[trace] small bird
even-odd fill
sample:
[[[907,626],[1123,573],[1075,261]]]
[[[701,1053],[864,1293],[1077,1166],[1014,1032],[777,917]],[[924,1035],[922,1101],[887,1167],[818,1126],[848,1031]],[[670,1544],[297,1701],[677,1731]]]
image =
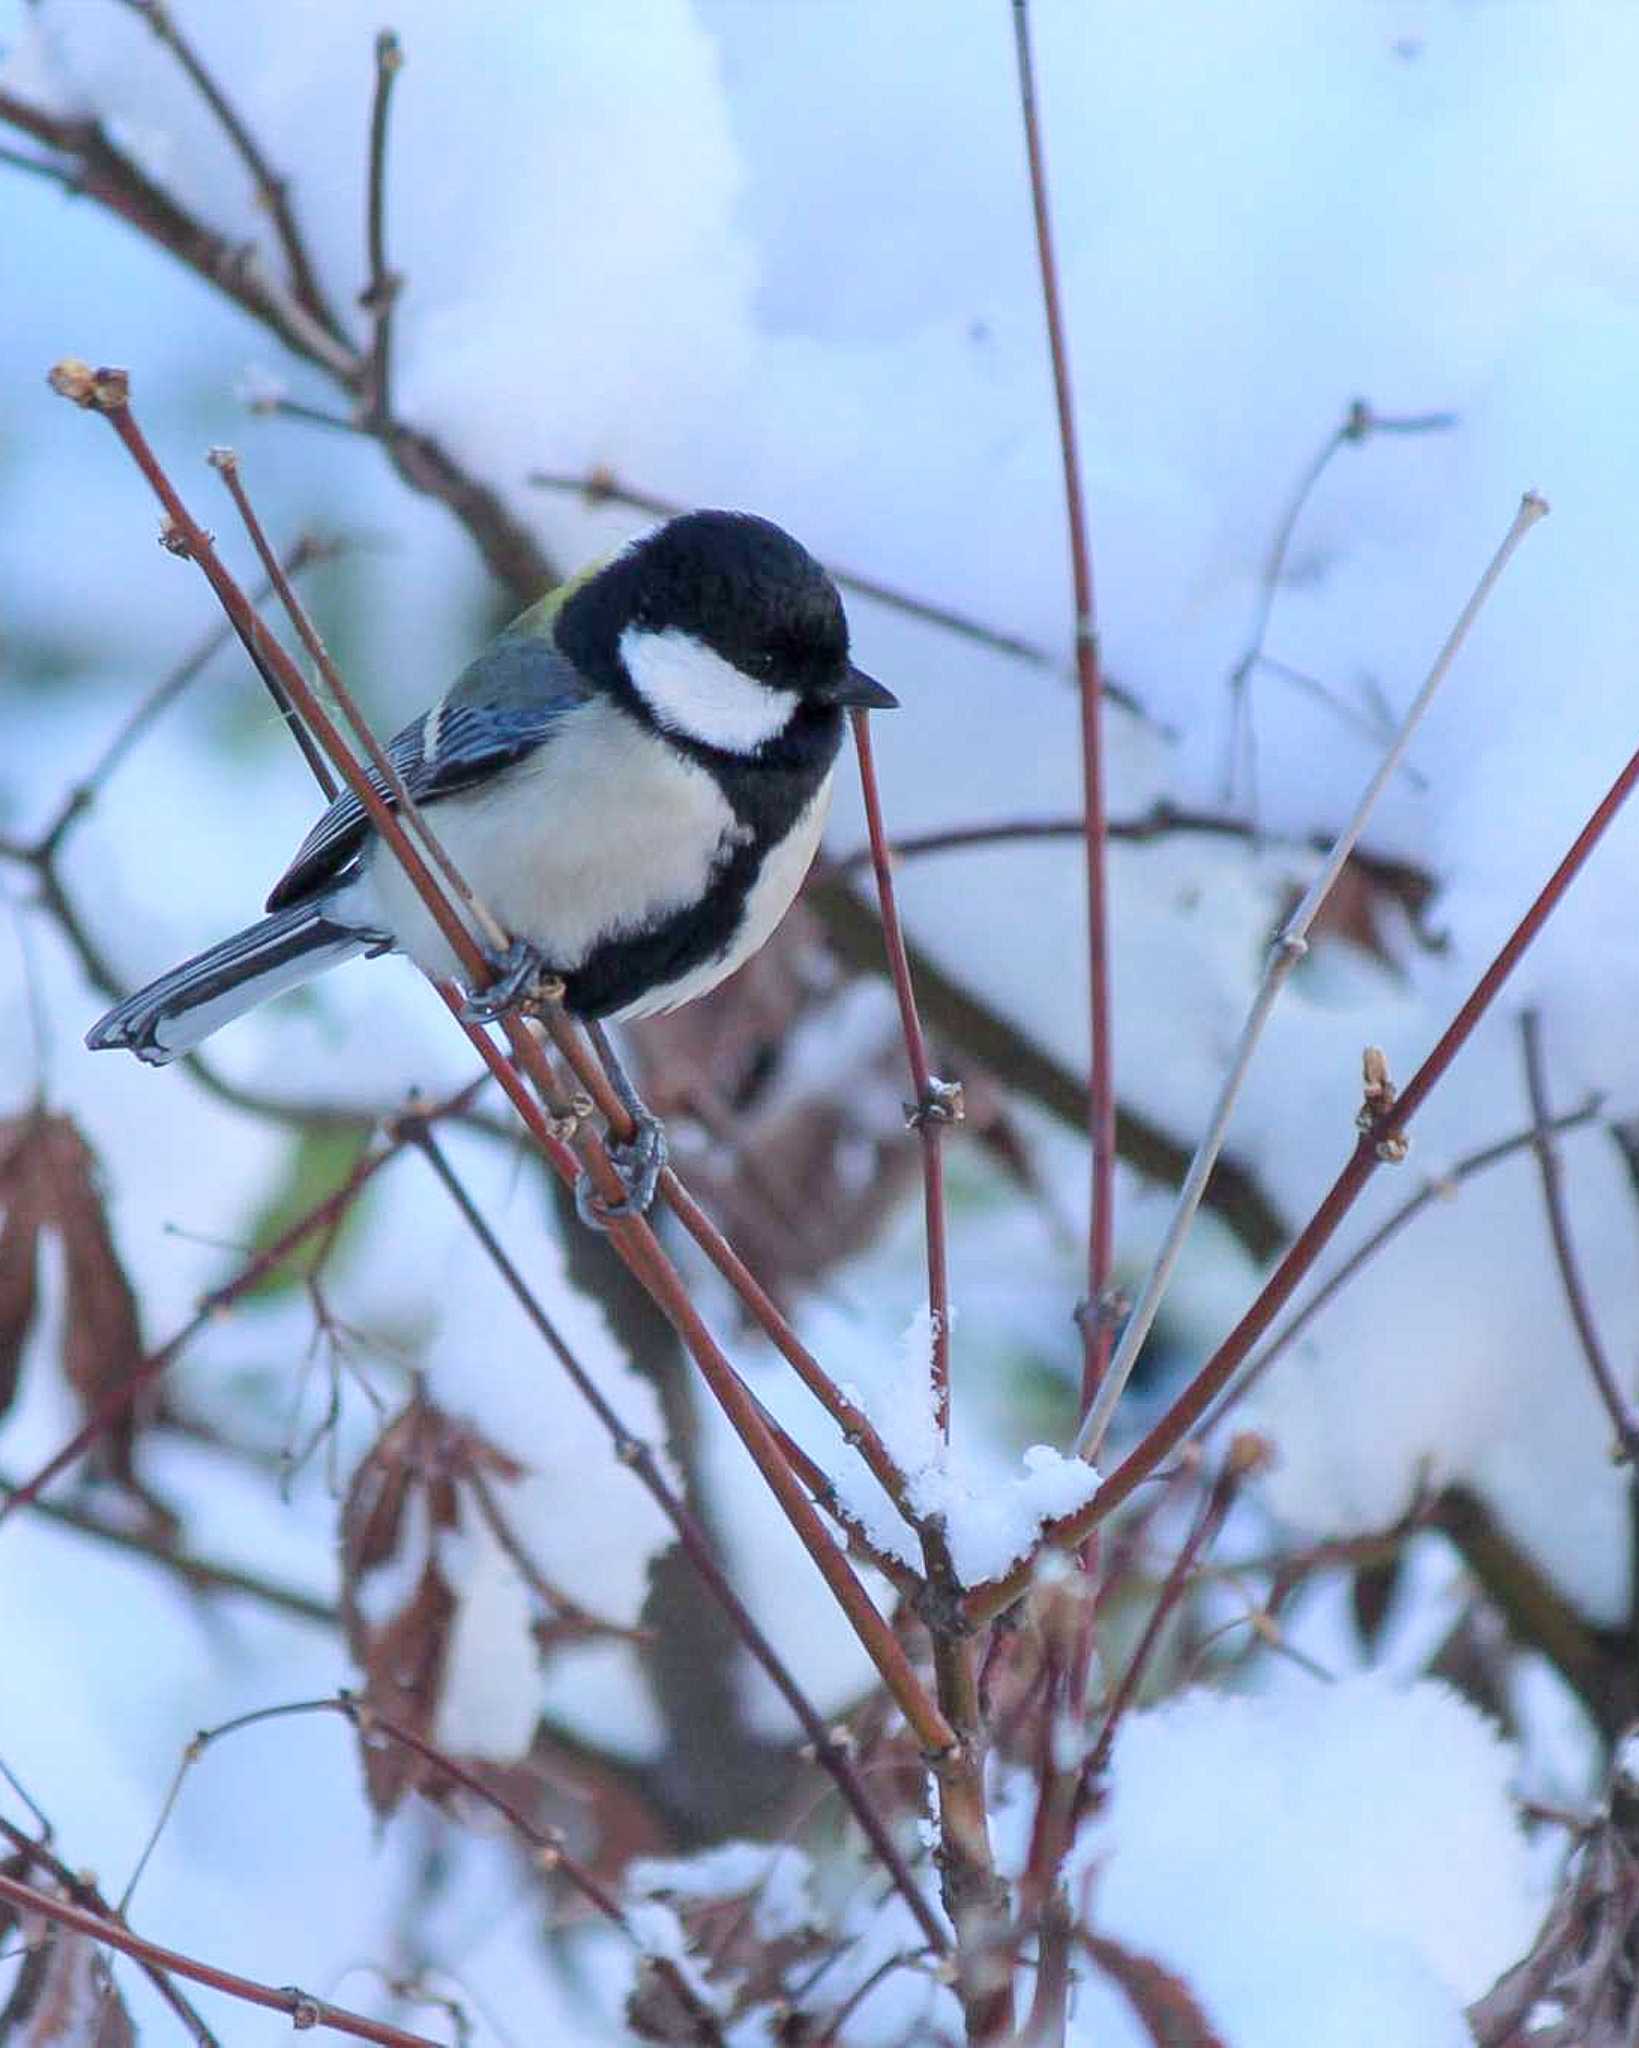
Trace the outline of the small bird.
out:
[[[490,1023],[547,977],[562,981],[564,1007],[583,1020],[629,1020],[674,1008],[711,990],[767,941],[793,900],[820,841],[847,707],[893,708],[895,697],[851,662],[845,610],[831,576],[799,543],[770,521],[748,514],[701,509],[655,525],[524,612],[465,670],[445,697],[394,737],[386,752],[462,877],[512,941],[489,988],[470,994],[466,1018]],[[86,1036],[89,1048],[126,1047],[149,1064],[166,1064],[259,1003],[361,953],[404,952],[433,977],[461,977],[449,945],[351,790],[332,800],[267,899],[267,916],[167,973],[110,1010]],[[625,1162],[631,1206],[646,1207],[665,1154],[659,1126],[643,1111],[636,1157]]]

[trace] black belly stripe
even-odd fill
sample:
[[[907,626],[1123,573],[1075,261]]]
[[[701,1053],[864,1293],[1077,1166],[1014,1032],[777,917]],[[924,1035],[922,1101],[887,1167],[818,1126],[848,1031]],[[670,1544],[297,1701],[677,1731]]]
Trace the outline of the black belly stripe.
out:
[[[744,920],[747,900],[768,856],[785,841],[816,795],[831,769],[841,742],[842,721],[835,707],[803,707],[777,742],[752,761],[685,746],[715,777],[745,838],[717,871],[705,896],[646,930],[618,935],[598,943],[579,967],[564,974],[566,1007],[577,1016],[597,1018],[613,1014],[724,955],[731,948]]]

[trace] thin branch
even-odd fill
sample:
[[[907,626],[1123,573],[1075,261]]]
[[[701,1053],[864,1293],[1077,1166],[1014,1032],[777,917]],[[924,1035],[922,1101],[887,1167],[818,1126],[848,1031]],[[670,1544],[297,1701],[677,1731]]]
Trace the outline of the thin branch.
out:
[[[1247,1072],[1269,1016],[1292,971],[1308,949],[1308,931],[1350,855],[1396,765],[1404,753],[1486,601],[1523,538],[1548,511],[1544,499],[1527,492],[1507,532],[1464,607],[1402,723],[1328,855],[1272,945],[1263,978],[1150,1273],[1129,1318],[1110,1371],[1075,1441],[1076,1453],[1095,1460],[1116,1406],[1149,1332],[1195,1216],[1207,1178],[1222,1146]]]
[[[1101,701],[1102,681],[1088,525],[1078,452],[1070,367],[1053,243],[1048,188],[1031,49],[1028,0],[1013,0],[1016,63],[1044,310],[1059,430],[1074,599],[1075,664],[1080,692],[1085,829],[1090,1078],[1088,1133],[1091,1157],[1086,1308],[1080,1319],[1084,1348],[1081,1407],[1086,1414],[1106,1379],[1116,1311],[1111,1291],[1116,1120],[1105,854],[1105,809]]]
[[[1143,812],[1126,819],[1106,819],[1106,838],[1113,843],[1148,844],[1178,835],[1196,834],[1232,839],[1258,851],[1271,846],[1299,847],[1323,853],[1333,844],[1328,833],[1287,836],[1262,832],[1242,817],[1228,813],[1195,810],[1161,798]],[[1080,815],[1028,816],[970,823],[895,836],[889,843],[889,852],[895,859],[927,857],[991,847],[1081,839],[1086,827]],[[1433,876],[1410,860],[1374,852],[1356,844],[1347,863],[1394,898],[1412,924],[1417,941],[1429,951],[1441,950],[1444,940],[1426,926],[1427,905],[1436,887]],[[871,867],[872,854],[868,844],[825,858],[822,873],[847,874]]]
[[[38,860],[54,856],[68,832],[89,809],[104,785],[156,719],[181,695],[234,636],[234,627],[224,618],[129,712],[87,771],[72,786],[54,818],[35,843],[30,857]],[[280,576],[295,580],[312,566],[339,558],[346,544],[303,534],[272,564]],[[300,745],[306,737],[287,702],[279,706],[282,718]],[[251,605],[260,605],[276,586],[270,578],[250,594]]]
[[[841,588],[980,645],[1042,668],[1055,667],[1054,657],[1034,643],[849,569],[826,563],[827,572]],[[532,470],[525,481],[536,487],[580,495],[593,507],[611,503],[666,519],[688,509],[682,503],[622,484],[609,471],[595,469],[582,476]],[[1127,693],[1112,689],[1110,695],[1137,709]]]
[[[562,1091],[541,1044],[523,1018],[512,1012],[502,1020],[515,1068],[479,1027],[462,1027],[560,1176],[571,1182],[582,1164],[610,1215],[609,1240],[678,1332],[709,1388],[937,1769],[958,1749],[954,1733],[912,1667],[903,1646],[880,1614],[791,1468],[646,1220],[619,1212],[625,1193],[603,1140],[578,1114],[564,1126]],[[363,805],[377,831],[439,925],[471,989],[487,986],[491,971],[438,883],[406,835],[403,821],[355,758],[306,679],[255,615],[158,463],[129,410],[126,374],[64,362],[52,374],[53,387],[83,407],[104,415],[167,509],[173,545],[196,561],[245,638],[263,646],[310,729]],[[588,1056],[559,1002],[541,1004],[541,1022],[567,1060]],[[440,994],[458,1018],[461,1005],[452,988],[440,983]],[[572,1127],[578,1151],[572,1153],[560,1133]],[[539,1094],[539,1106],[522,1080],[524,1074]]]
[[[104,1397],[75,1435],[24,1484],[8,1490],[0,1501],[0,1525],[17,1510],[36,1503],[43,1490],[124,1415],[150,1384],[155,1383],[199,1332],[250,1291],[312,1237],[328,1228],[331,1222],[402,1149],[402,1140],[389,1137],[376,1151],[362,1155],[341,1185],[291,1224],[272,1243],[249,1259],[227,1283],[204,1296],[195,1312],[167,1342],[152,1353]],[[479,1086],[475,1081],[441,1104],[422,1113],[433,1118],[469,1103]]]
[[[1539,1012],[1529,1007],[1520,1017],[1525,1078],[1534,1126],[1532,1143],[1539,1170],[1545,1212],[1555,1260],[1572,1322],[1593,1382],[1614,1428],[1620,1460],[1639,1470],[1639,1422],[1606,1353],[1598,1331],[1570,1231],[1563,1190],[1563,1176],[1558,1147],[1554,1144]]]
[[[288,181],[273,171],[255,138],[176,23],[165,0],[124,0],[124,4],[144,18],[157,37],[171,52],[212,113],[252,179],[257,202],[270,218],[286,267],[290,289],[298,304],[318,321],[338,344],[349,347],[349,339],[321,290],[290,197]]]
[[[33,1863],[48,1871],[70,1902],[111,1919],[114,1911],[95,1883],[82,1874],[75,1872],[42,1841],[34,1839],[0,1815],[0,1832],[18,1853],[23,1872]],[[141,1961],[140,1968],[175,2013],[198,2048],[220,2048],[219,2041],[196,2010],[162,1970],[149,1961]]]
[[[1416,1194],[1390,1214],[1253,1356],[1216,1406],[1204,1417],[1195,1434],[1203,1438],[1215,1430],[1320,1313],[1372,1258],[1433,1204],[1451,1199],[1461,1184],[1535,1145],[1537,1133],[1528,1128],[1462,1157],[1437,1176],[1426,1180]],[[1553,1119],[1547,1128],[1557,1133],[1582,1127],[1598,1116],[1604,1099],[1596,1093],[1578,1108]]]
[[[294,1987],[275,1987],[201,1961],[144,1938],[100,1913],[0,1873],[0,1899],[22,1912],[40,1916],[130,1956],[146,1966],[189,1979],[250,2004],[287,2014],[296,2030],[325,2029],[392,2048],[441,2048],[432,2039],[359,2015]]]
[[[922,1007],[941,1039],[959,1045],[999,1081],[1036,1101],[1050,1116],[1074,1128],[1084,1128],[1090,1099],[1086,1086],[995,1007],[980,999],[942,968],[929,953],[908,941],[907,951]],[[1266,1263],[1290,1240],[1289,1224],[1258,1179],[1244,1164],[1222,1156],[1208,1185],[1206,1201],[1256,1262]],[[835,875],[821,875],[810,879],[802,899],[822,917],[831,946],[845,963],[865,971],[879,970],[882,950],[881,921],[861,896]],[[1175,1187],[1183,1179],[1190,1158],[1187,1149],[1162,1127],[1138,1111],[1117,1104],[1117,1155],[1139,1175]]]
[[[295,1588],[238,1567],[205,1559],[178,1549],[175,1544],[140,1527],[121,1525],[104,1519],[82,1505],[37,1498],[31,1502],[34,1513],[105,1544],[149,1559],[184,1581],[191,1591],[230,1593],[244,1596],[278,1611],[328,1627],[336,1626],[340,1617],[334,1605]],[[17,1483],[0,1472],[0,1498],[8,1498],[23,1490]]]
[[[672,1958],[645,1950],[618,1898],[568,1847],[560,1830],[537,1825],[498,1787],[479,1776],[454,1757],[352,1693],[343,1692],[335,1696],[284,1703],[250,1712],[198,1732],[187,1744],[158,1817],[122,1899],[123,1912],[171,1814],[188,1773],[204,1754],[226,1737],[272,1721],[317,1714],[339,1715],[366,1741],[380,1737],[412,1752],[481,1804],[495,1812],[532,1852],[536,1868],[561,1875],[597,1913],[645,1954],[672,1991],[691,2024],[691,2039],[723,2048],[720,2022]]]
[[[399,40],[391,30],[381,30],[375,41],[375,81],[370,120],[366,241],[370,280],[360,302],[373,321],[369,376],[363,400],[365,424],[377,432],[391,417],[391,340],[393,311],[404,280],[387,266],[385,225],[386,147],[392,87],[404,62]]]
[[[885,944],[915,1096],[907,1117],[919,1137],[922,1156],[931,1349],[930,1369],[935,1421],[940,1434],[948,1440],[950,1429],[950,1315],[942,1140],[947,1126],[963,1115],[960,1087],[934,1078],[918,1012],[898,911],[875,768],[868,713],[855,710],[851,718]]]
[[[1338,452],[1347,445],[1359,445],[1375,433],[1409,435],[1445,431],[1456,425],[1456,414],[1445,412],[1414,415],[1386,415],[1377,413],[1365,399],[1352,400],[1341,421],[1305,467],[1278,524],[1261,575],[1252,628],[1245,649],[1230,674],[1231,730],[1224,788],[1225,802],[1233,800],[1239,754],[1244,750],[1248,761],[1249,808],[1256,809],[1253,742],[1250,721],[1250,681],[1255,670],[1262,666],[1318,689],[1312,678],[1303,677],[1268,658],[1265,651],[1273,611],[1297,525],[1310,498]],[[1348,707],[1334,704],[1332,708],[1345,713]]]
[[[1269,1464],[1272,1451],[1265,1440],[1251,1434],[1237,1437],[1229,1447],[1222,1470],[1202,1500],[1200,1508],[1154,1602],[1125,1670],[1111,1695],[1096,1741],[1083,1766],[1074,1802],[1075,1815],[1083,1815],[1108,1766],[1122,1720],[1134,1702],[1169,1618],[1182,1598],[1197,1567],[1215,1541],[1244,1482]]]
[[[1045,1524],[1042,1542],[1058,1547],[1075,1547],[1146,1481],[1194,1428],[1316,1261],[1384,1157],[1392,1155],[1413,1117],[1438,1085],[1639,783],[1639,750],[1635,751],[1597,804],[1569,848],[1403,1092],[1362,1131],[1347,1163],[1246,1313],[1185,1390],[1082,1509]],[[1012,1603],[1029,1583],[1034,1559],[1029,1559],[1003,1579],[973,1590],[966,1605],[970,1620],[988,1619]]]
[[[509,1291],[609,1437],[616,1459],[631,1470],[676,1531],[679,1543],[705,1586],[727,1615],[742,1643],[779,1691],[812,1747],[817,1760],[834,1782],[930,1943],[943,1953],[949,1937],[927,1903],[870,1798],[847,1746],[824,1722],[731,1585],[701,1524],[667,1481],[652,1448],[630,1432],[593,1381],[487,1223],[428,1128],[412,1116],[400,1119],[398,1134],[416,1144]]]
[[[371,360],[340,337],[293,292],[270,276],[253,249],[214,230],[148,176],[97,120],[55,113],[0,87],[0,120],[69,158],[72,167],[63,180],[173,256],[184,267],[230,299],[301,360],[316,366],[355,403],[366,390]],[[468,473],[436,436],[396,418],[383,421],[376,435],[401,479],[413,490],[440,500],[472,538],[491,572],[521,602],[529,602],[557,580],[552,564],[526,526],[510,512],[499,490]]]

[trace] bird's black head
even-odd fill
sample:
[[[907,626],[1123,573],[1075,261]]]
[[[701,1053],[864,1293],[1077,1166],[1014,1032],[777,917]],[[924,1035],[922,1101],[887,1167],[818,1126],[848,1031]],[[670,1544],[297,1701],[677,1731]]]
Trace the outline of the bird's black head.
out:
[[[560,645],[580,664],[635,698],[641,710],[664,730],[690,743],[733,754],[760,754],[794,726],[818,715],[833,723],[842,705],[888,707],[895,699],[850,663],[847,620],[834,581],[812,555],[778,526],[753,515],[706,509],[679,515],[642,534],[567,597],[555,628]]]

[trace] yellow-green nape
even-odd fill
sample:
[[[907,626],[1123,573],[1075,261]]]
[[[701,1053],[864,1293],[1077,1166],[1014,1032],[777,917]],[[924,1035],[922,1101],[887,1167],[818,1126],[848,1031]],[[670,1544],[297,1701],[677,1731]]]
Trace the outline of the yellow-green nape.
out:
[[[508,633],[550,639],[556,617],[571,595],[595,577],[615,556],[610,552],[594,559],[560,582],[515,618],[506,629]]]

